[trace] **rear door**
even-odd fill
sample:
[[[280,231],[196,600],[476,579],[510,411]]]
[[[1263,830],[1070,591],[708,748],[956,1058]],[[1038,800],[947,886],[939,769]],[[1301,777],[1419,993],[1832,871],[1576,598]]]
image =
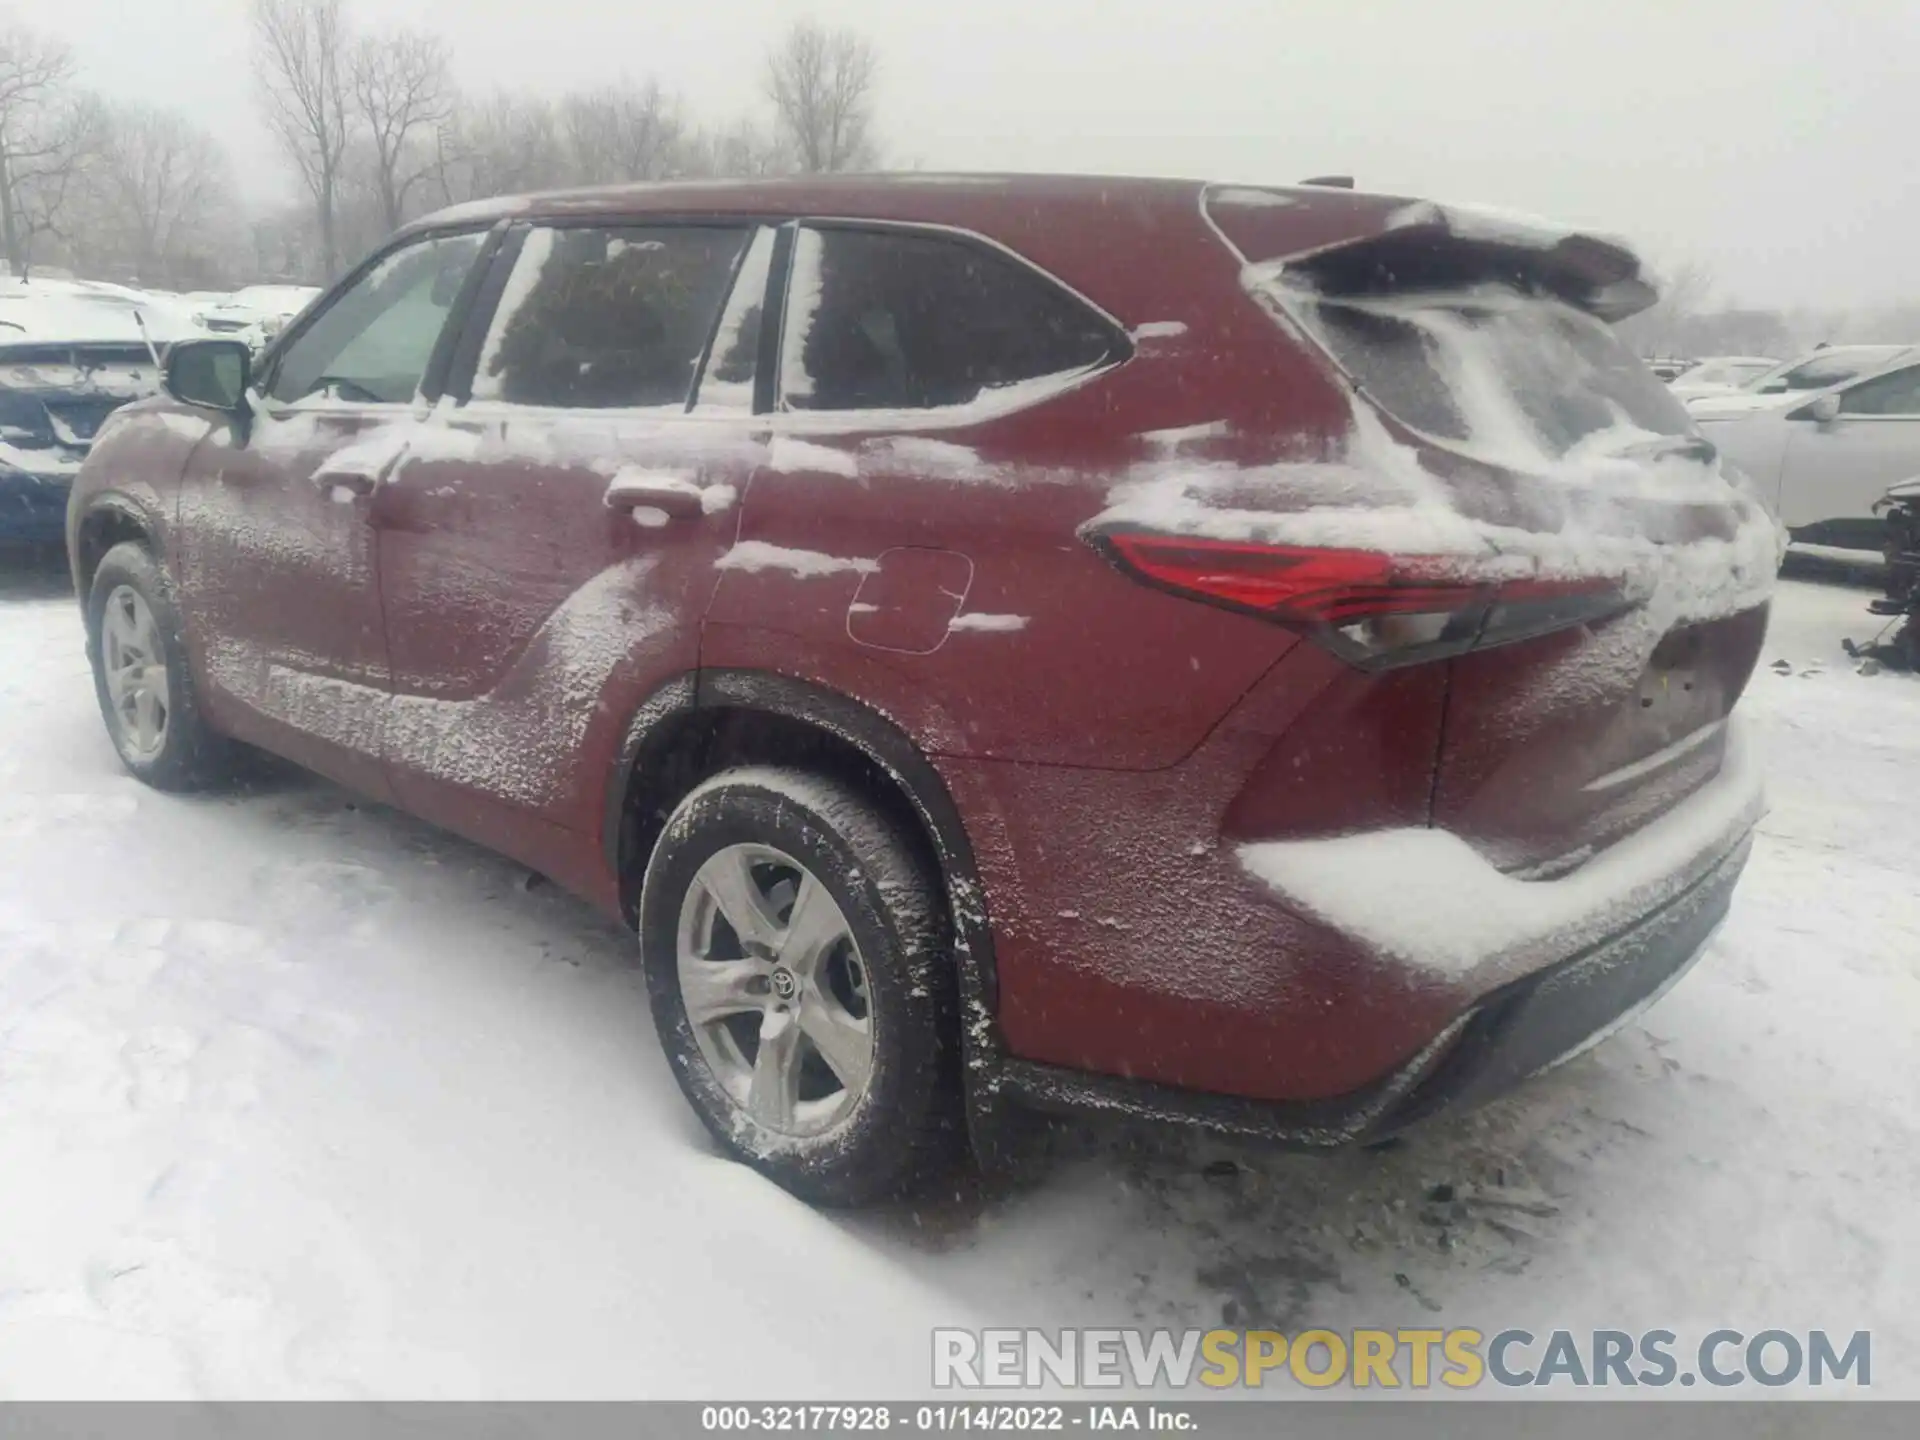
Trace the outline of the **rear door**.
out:
[[[1819,422],[1799,411],[1792,417],[1780,491],[1780,519],[1792,529],[1837,522],[1832,543],[1846,543],[1849,533],[1876,550],[1879,524],[1873,517],[1873,506],[1892,485],[1920,473],[1920,364],[1855,384],[1840,393],[1840,414],[1830,422]]]
[[[696,377],[720,325],[732,289],[754,314],[764,301],[773,233],[747,223],[685,223],[532,225],[510,239],[478,307],[448,394],[373,507],[395,692],[386,751],[394,788],[407,807],[548,870],[565,871],[566,835],[594,825],[611,756],[640,696],[697,664],[698,627],[738,521],[737,502],[752,474],[750,336],[744,404],[723,393],[692,414]],[[724,335],[720,359],[737,366],[740,335]]]
[[[1135,456],[1114,416],[1140,400],[1121,393],[1132,345],[1119,325],[1061,283],[981,238],[909,227],[815,222],[795,235],[768,452],[709,620],[703,663],[790,674],[868,701],[913,732],[932,754],[1138,768],[1166,765],[1186,754],[1286,643],[1276,631],[1249,645],[1224,634],[1216,614],[1166,605],[1148,591],[1114,585],[1110,567],[1075,535]]]
[[[424,404],[418,393],[460,294],[483,248],[482,232],[410,240],[372,263],[290,338],[262,377],[253,418],[197,447],[182,478],[176,534],[183,607],[197,639],[210,701],[221,726],[364,791],[384,794],[380,732],[391,678],[377,582],[371,497],[399,454],[401,440]]]

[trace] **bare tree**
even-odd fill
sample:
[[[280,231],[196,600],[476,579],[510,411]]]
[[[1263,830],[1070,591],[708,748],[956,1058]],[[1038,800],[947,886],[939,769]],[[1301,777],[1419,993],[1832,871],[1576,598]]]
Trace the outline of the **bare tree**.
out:
[[[16,232],[21,244],[17,274],[28,275],[37,242],[42,236],[65,242],[71,240],[69,220],[98,169],[104,128],[105,105],[95,95],[77,94],[66,98],[48,112],[34,141],[12,156],[8,171],[17,203]]]
[[[561,102],[560,118],[571,163],[572,179],[584,185],[663,179],[685,172],[687,129],[675,105],[655,79],[640,87],[609,87],[570,95]]]
[[[433,140],[452,118],[453,108],[446,47],[440,38],[411,30],[364,38],[353,50],[350,79],[352,104],[370,139],[371,183],[386,230],[397,229],[406,218],[408,196],[431,174],[435,153]]]
[[[121,106],[104,115],[95,223],[118,236],[119,245],[141,280],[170,278],[177,269],[196,270],[195,259],[218,247],[214,230],[233,210],[229,159],[214,137],[171,112],[143,106]]]
[[[15,24],[0,32],[0,241],[13,274],[27,275],[35,236],[55,229],[81,172],[95,152],[99,126],[98,104],[72,92],[73,61],[65,45]]]
[[[790,158],[778,139],[750,120],[743,120],[724,127],[700,133],[689,146],[688,172],[728,178],[756,178],[787,173],[793,168]]]
[[[1708,304],[1715,285],[1710,270],[1702,263],[1690,261],[1681,263],[1663,277],[1656,277],[1658,300],[1646,310],[1621,323],[1618,328],[1623,338],[1645,354],[1683,355],[1688,353],[1687,333],[1696,317]]]
[[[298,171],[314,203],[320,238],[323,265],[328,278],[338,273],[336,206],[348,136],[348,31],[341,0],[254,0],[254,32],[259,78],[270,124]]]
[[[870,44],[853,29],[826,30],[810,20],[797,22],[767,55],[765,93],[773,103],[783,135],[800,170],[807,173],[835,172],[872,164],[875,156],[871,136],[873,95],[879,62]]]
[[[444,203],[550,187],[567,182],[569,173],[566,149],[553,105],[543,98],[502,92],[463,108],[438,141],[433,181]]]

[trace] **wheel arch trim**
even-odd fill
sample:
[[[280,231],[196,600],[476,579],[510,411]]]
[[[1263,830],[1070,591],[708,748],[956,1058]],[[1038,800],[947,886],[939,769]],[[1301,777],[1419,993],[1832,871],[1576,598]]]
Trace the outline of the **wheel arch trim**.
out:
[[[911,807],[932,846],[950,916],[960,1004],[969,1124],[978,1149],[991,1143],[987,1128],[1004,1052],[995,1025],[997,982],[993,937],[972,843],[958,808],[936,767],[898,724],[874,708],[843,693],[792,676],[747,669],[704,669],[673,677],[654,690],[634,712],[608,778],[602,818],[602,842],[609,871],[620,876],[625,801],[650,745],[679,721],[698,713],[731,710],[763,713],[812,727],[854,748],[889,779]]]
[[[112,489],[89,495],[80,510],[70,517],[68,531],[69,566],[80,603],[86,605],[92,577],[90,573],[83,574],[85,559],[80,542],[90,525],[103,517],[112,517],[131,523],[146,537],[155,562],[165,573],[166,559],[164,552],[166,527],[163,519],[154,508],[124,490]],[[104,548],[94,563],[106,553]]]

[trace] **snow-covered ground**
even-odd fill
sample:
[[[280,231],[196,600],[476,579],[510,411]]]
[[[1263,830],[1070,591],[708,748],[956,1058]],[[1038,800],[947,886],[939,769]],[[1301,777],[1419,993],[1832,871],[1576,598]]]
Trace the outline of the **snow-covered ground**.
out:
[[[1875,1392],[1920,1396],[1920,1248],[1911,1226],[1920,1173],[1920,680],[1855,674],[1838,641],[1867,634],[1862,591],[1800,582],[1783,587],[1764,664],[1743,707],[1770,772],[1773,807],[1729,923],[1700,967],[1640,1023],[1516,1097],[1378,1152],[1299,1158],[1118,1134],[1057,1139],[1013,1182],[909,1211],[852,1218],[817,1215],[712,1153],[659,1058],[627,939],[513,866],[319,783],[291,777],[239,797],[181,800],[146,792],[118,769],[94,711],[75,609],[54,577],[0,579],[0,1396],[873,1396],[923,1391],[933,1325],[1213,1324],[1526,1327],[1872,1331]]]

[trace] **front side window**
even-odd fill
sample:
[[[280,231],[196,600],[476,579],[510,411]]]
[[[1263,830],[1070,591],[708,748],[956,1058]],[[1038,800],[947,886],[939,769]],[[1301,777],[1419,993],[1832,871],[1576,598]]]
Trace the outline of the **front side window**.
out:
[[[656,226],[537,228],[527,234],[480,351],[470,395],[476,400],[585,409],[684,409],[748,231],[740,227]]]
[[[1111,324],[1033,270],[984,246],[950,238],[890,231],[803,229],[796,238],[782,356],[783,407],[801,410],[915,410],[963,405],[1024,381],[1082,374],[1125,355],[1124,341]]]
[[[405,404],[413,400],[456,299],[483,246],[484,236],[473,233],[425,240],[406,246],[378,263],[320,313],[282,352],[267,392],[272,399],[288,403],[319,397],[349,403]]]
[[[1779,393],[1809,391],[1828,388],[1855,378],[1866,366],[1864,362],[1837,357],[1810,360],[1775,377],[1760,387],[1762,393]]]
[[[1845,392],[1841,404],[1842,414],[1884,416],[1920,416],[1920,367],[1911,367],[1869,380]]]

